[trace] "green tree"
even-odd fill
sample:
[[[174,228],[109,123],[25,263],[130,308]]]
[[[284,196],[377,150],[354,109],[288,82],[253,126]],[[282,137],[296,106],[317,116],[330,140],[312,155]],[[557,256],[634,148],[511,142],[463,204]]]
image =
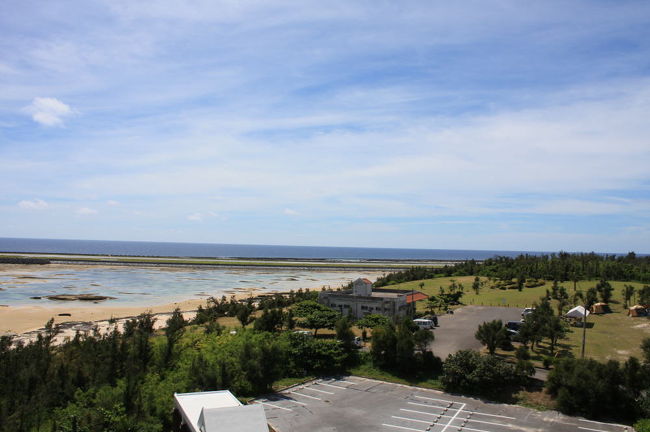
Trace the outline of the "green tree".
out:
[[[623,292],[622,292],[624,300],[624,308],[627,308],[626,309],[630,306],[630,302],[635,292],[635,288],[633,285],[625,284],[623,288]]]
[[[294,308],[294,313],[296,316],[301,318],[300,325],[306,328],[313,329],[316,336],[318,329],[324,328],[333,329],[337,320],[341,316],[339,313],[328,307],[311,300],[307,300],[296,304]]]
[[[386,368],[391,368],[395,366],[396,362],[396,355],[397,337],[394,326],[390,325],[386,326],[381,326],[373,328],[372,333],[372,337],[371,356],[375,365]]]
[[[387,316],[376,314],[368,314],[363,317],[356,322],[356,326],[360,328],[374,328],[380,326],[386,326],[391,324],[391,320]]]
[[[254,309],[248,305],[242,305],[237,312],[236,316],[242,327],[244,328],[252,322],[256,318],[252,314]]]
[[[596,289],[599,295],[600,295],[601,301],[605,303],[609,303],[611,299],[613,291],[613,288],[609,282],[603,279],[596,285]]]
[[[474,280],[472,284],[472,288],[473,290],[477,296],[479,295],[481,286],[480,279],[478,276],[475,276]]]
[[[351,323],[348,317],[342,316],[336,321],[335,325],[336,337],[341,343],[345,352],[350,353],[354,350],[354,334],[351,328]]]
[[[468,350],[461,350],[449,356],[443,366],[443,373],[440,380],[446,391],[495,396],[501,394],[510,387],[522,384],[531,370],[518,369],[495,356],[482,355],[476,351]]]
[[[489,322],[485,322],[479,326],[474,337],[487,347],[490,355],[494,355],[496,348],[507,340],[507,332],[501,320],[494,320]]]
[[[435,337],[433,332],[429,330],[423,329],[418,329],[413,334],[413,338],[415,346],[418,351],[423,354],[427,351],[429,351],[429,347],[430,343],[434,341]]]
[[[552,355],[556,345],[559,339],[561,339],[565,337],[567,331],[566,326],[560,317],[556,316],[551,316],[548,320],[543,328],[544,336],[548,337],[550,341],[550,351]]]
[[[557,302],[558,316],[561,316],[568,305],[569,307],[569,295],[566,289],[562,286],[560,286],[557,293],[556,298]]]
[[[261,331],[274,332],[279,331],[282,327],[283,323],[285,319],[284,315],[281,309],[275,308],[270,309],[264,309],[261,316],[255,319],[254,324],[255,330]]]
[[[174,347],[183,334],[184,329],[187,324],[179,308],[175,308],[170,317],[166,322],[165,333],[167,340],[164,362],[165,364],[169,364],[173,356]]]

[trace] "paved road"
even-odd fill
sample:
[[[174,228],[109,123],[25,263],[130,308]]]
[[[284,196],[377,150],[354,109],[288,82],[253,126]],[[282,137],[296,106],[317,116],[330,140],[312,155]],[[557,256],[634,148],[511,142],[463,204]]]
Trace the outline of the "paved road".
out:
[[[467,349],[480,350],[482,346],[480,342],[474,336],[478,326],[484,322],[500,319],[505,323],[508,321],[520,321],[523,308],[496,307],[484,306],[465,306],[455,310],[454,314],[448,314],[439,316],[439,327],[434,330],[435,335],[435,339],[431,346],[433,353],[444,360],[449,355],[461,350]]]
[[[389,383],[353,376],[314,380],[252,401],[263,405],[269,424],[278,432],[492,432],[622,432],[631,430],[622,425],[589,421],[574,417],[569,417],[553,411],[540,411],[512,405],[489,403],[476,399],[448,394],[443,392]]]

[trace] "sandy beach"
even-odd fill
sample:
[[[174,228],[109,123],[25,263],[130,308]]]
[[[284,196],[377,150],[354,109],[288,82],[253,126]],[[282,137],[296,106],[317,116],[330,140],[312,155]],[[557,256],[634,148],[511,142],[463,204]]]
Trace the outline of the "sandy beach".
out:
[[[154,313],[164,313],[173,311],[177,307],[184,311],[194,310],[200,305],[206,305],[206,299],[193,299],[185,301],[161,305],[155,305],[148,307],[140,307],[101,306],[67,305],[0,307],[0,334],[20,334],[41,328],[53,317],[56,324],[72,321],[97,321],[134,316],[147,311]],[[70,316],[59,316],[59,314],[70,314]]]

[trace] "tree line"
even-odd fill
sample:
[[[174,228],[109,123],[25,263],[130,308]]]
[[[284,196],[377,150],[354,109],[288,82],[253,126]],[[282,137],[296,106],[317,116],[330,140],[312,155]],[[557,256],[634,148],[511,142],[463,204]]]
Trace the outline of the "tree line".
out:
[[[440,276],[466,276],[475,275],[510,281],[514,279],[522,280],[533,279],[555,280],[560,282],[598,279],[625,281],[637,281],[643,283],[650,283],[650,256],[638,256],[633,252],[623,255],[602,255],[594,253],[585,253],[573,254],[561,252],[556,254],[542,255],[533,255],[523,254],[516,257],[496,257],[487,259],[481,262],[470,260],[438,268],[425,267],[421,266],[388,274],[378,279],[374,285],[378,287],[417,280],[428,279]]]

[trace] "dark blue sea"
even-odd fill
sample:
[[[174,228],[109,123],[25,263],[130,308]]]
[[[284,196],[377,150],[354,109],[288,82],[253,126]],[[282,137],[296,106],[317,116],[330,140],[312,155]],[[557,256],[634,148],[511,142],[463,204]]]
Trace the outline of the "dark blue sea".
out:
[[[544,252],[517,251],[418,249],[337,247],[254,245],[192,243],[152,242],[87,240],[36,239],[19,238],[0,238],[0,252],[84,254],[169,257],[251,258],[327,259],[327,260],[458,260],[474,259],[480,260],[496,256],[517,256],[523,253],[538,255]]]

